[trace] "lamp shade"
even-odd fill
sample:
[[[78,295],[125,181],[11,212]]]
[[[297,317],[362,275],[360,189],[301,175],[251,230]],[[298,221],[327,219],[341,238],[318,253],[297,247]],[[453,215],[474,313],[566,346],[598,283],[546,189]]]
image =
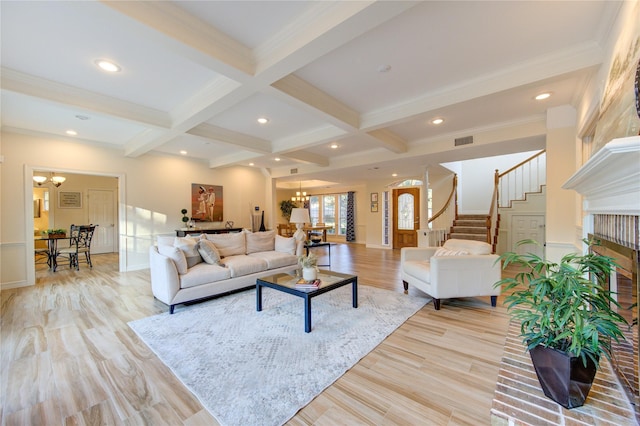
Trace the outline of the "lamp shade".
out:
[[[290,219],[290,223],[300,224],[309,223],[311,223],[308,209],[304,208],[293,208],[291,214]]]

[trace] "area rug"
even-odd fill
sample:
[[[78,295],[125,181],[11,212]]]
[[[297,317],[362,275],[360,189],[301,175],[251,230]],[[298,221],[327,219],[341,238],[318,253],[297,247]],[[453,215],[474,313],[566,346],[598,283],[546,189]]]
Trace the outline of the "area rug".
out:
[[[351,286],[347,285],[312,299],[312,333],[304,333],[303,299],[267,288],[263,288],[263,310],[257,313],[255,289],[186,307],[179,306],[172,316],[167,313],[130,322],[130,326],[191,391],[222,425],[279,425],[284,423],[355,364],[431,299],[359,285],[359,306],[355,310],[351,304]]]

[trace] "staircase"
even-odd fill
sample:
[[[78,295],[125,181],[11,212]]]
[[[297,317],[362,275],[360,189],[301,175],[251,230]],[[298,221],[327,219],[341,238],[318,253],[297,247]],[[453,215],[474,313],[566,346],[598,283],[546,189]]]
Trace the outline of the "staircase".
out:
[[[449,238],[454,239],[460,239],[473,240],[487,242],[489,238],[490,218],[488,215],[466,215],[460,214],[453,222],[450,233]]]

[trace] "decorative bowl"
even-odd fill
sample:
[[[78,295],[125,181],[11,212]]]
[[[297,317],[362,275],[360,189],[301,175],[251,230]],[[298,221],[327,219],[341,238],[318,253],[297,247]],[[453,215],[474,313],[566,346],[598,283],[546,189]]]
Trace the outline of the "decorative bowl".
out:
[[[322,241],[322,238],[320,237],[311,237],[311,242],[314,243],[318,243]]]

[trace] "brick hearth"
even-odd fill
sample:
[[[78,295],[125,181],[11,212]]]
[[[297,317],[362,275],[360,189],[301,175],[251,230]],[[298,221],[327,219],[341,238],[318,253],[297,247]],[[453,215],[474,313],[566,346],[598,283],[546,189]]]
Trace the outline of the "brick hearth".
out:
[[[545,396],[541,389],[529,356],[526,352],[519,334],[520,330],[518,323],[512,322],[509,327],[491,411],[491,422],[492,426],[521,425],[541,426],[552,425],[638,425],[633,406],[630,403],[622,386],[607,359],[602,360],[593,385],[584,406],[570,410],[566,409]]]

